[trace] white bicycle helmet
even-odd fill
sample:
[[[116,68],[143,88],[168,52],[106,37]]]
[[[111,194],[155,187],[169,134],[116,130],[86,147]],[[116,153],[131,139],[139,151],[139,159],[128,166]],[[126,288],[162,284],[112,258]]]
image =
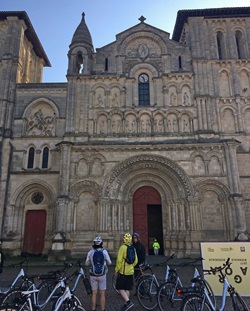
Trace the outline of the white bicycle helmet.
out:
[[[95,237],[93,241],[94,245],[101,245],[102,241],[102,238],[100,237]]]

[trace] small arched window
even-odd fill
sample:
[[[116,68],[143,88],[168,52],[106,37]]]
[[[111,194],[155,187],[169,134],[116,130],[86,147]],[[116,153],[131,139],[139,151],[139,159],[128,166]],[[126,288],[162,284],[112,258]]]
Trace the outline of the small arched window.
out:
[[[179,69],[182,69],[182,57],[180,56],[179,55],[178,60]]]
[[[42,158],[42,166],[43,170],[44,168],[48,168],[49,158],[49,149],[50,148],[46,147],[43,149]]]
[[[240,59],[244,58],[245,57],[244,52],[243,42],[242,35],[241,31],[237,30],[235,34],[236,46],[238,57]]]
[[[28,155],[28,159],[27,168],[30,169],[34,168],[35,151],[34,147],[31,147],[29,150]]]
[[[108,71],[108,58],[105,58],[105,71]]]
[[[84,68],[83,61],[83,57],[81,52],[80,51],[77,55],[76,59],[77,73],[81,74],[82,73],[83,73]]]
[[[224,36],[222,32],[218,30],[216,38],[217,42],[217,48],[218,54],[218,58],[221,60],[226,58],[225,47]]]
[[[149,78],[147,74],[144,73],[140,75],[138,79],[138,88],[139,102],[139,106],[148,106],[150,105],[149,82]]]

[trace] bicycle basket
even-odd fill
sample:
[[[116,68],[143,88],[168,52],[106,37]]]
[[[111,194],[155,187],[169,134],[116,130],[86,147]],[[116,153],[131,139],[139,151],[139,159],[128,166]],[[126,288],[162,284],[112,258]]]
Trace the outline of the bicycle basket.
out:
[[[88,295],[92,294],[92,290],[90,282],[87,276],[86,275],[83,279],[83,283],[85,288]]]

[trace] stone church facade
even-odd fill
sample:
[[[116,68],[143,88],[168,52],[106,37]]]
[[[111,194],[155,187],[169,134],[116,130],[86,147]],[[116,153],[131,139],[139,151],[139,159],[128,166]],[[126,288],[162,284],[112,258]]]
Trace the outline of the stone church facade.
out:
[[[121,234],[125,232],[139,232],[149,255],[152,251],[152,241],[156,238],[160,241],[162,254],[174,253],[181,257],[199,254],[199,242],[249,240],[250,219],[250,83],[250,7],[192,10],[182,10],[178,12],[172,38],[168,32],[147,24],[143,15],[136,25],[116,35],[115,41],[95,50],[90,32],[86,24],[84,13],[69,45],[67,83],[42,83],[43,67],[51,65],[26,12],[0,12],[0,219],[2,248],[7,253],[18,255],[23,252],[34,254],[48,254],[52,256],[80,256],[88,250],[94,236],[99,235],[103,237],[105,247],[115,254],[119,247]]]

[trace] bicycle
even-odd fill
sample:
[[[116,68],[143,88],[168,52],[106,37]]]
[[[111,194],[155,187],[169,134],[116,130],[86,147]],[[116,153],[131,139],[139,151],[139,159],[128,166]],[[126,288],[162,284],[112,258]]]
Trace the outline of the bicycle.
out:
[[[167,310],[174,307],[174,302],[182,301],[183,300],[184,290],[179,290],[184,287],[183,286],[180,278],[175,269],[175,271],[173,270],[170,275],[170,277],[166,276],[167,280],[160,287],[158,291],[157,297],[158,305],[161,311]],[[181,267],[190,266],[190,265],[194,267],[194,271],[193,278],[194,279],[198,278],[201,274],[197,267],[197,262],[199,262],[204,259],[202,258],[197,258],[196,260],[189,262],[185,262],[180,265]],[[204,279],[205,290],[205,294],[208,295],[214,304],[216,303],[216,300],[212,289],[209,283],[205,280]],[[194,283],[192,280],[191,287],[195,287],[195,282]],[[196,288],[193,289],[196,290]],[[181,291],[181,296],[180,294]]]
[[[136,294],[138,289],[138,285],[140,281],[143,277],[150,276],[153,274],[152,267],[153,266],[146,263],[144,264],[140,264],[138,268],[135,268],[135,270],[139,271],[138,276],[134,278],[133,283],[135,285],[136,289],[135,296]],[[116,283],[117,275],[115,274],[113,274],[112,279],[112,286],[117,293],[119,293],[119,290],[116,289]],[[146,271],[149,271],[147,274]]]
[[[36,304],[42,307],[45,302],[53,291],[53,295],[49,299],[52,300],[57,299],[60,294],[61,296],[61,290],[57,291],[62,287],[58,286],[58,282],[62,279],[62,275],[65,275],[66,271],[72,266],[72,264],[64,263],[64,268],[53,271],[50,271],[46,274],[33,276],[33,283],[30,280],[29,287],[25,288],[15,288],[9,291],[5,296],[2,301],[2,305],[10,305],[14,304],[18,301],[22,294],[23,290],[32,288],[33,290],[36,289],[38,290],[36,294],[35,300]],[[35,276],[40,283],[36,284],[34,280]],[[56,289],[55,291],[55,287],[57,287]]]
[[[140,304],[144,309],[148,310],[152,310],[158,305],[157,296],[158,290],[160,286],[160,284],[155,274],[151,274],[153,275],[148,275],[141,278],[137,289],[137,297]],[[175,275],[176,271],[175,269],[171,269],[168,265],[166,266],[165,281],[166,281],[176,277]],[[164,262],[164,265],[168,263],[168,261],[169,261],[175,257],[174,253]],[[158,264],[155,266],[159,266],[162,264]]]
[[[32,309],[39,310],[44,310],[52,300],[52,299],[56,300],[52,308],[55,310],[59,310],[63,303],[69,303],[65,300],[70,298],[70,303],[74,306],[81,306],[81,302],[79,298],[71,292],[68,282],[68,277],[61,277],[48,296],[43,302],[39,301],[39,289],[33,283],[30,289],[26,291],[18,290],[14,293],[15,295],[15,299],[13,299],[7,303],[1,306],[8,308],[11,306],[18,307],[18,310],[27,310],[31,311]],[[59,292],[59,288],[60,290],[60,295]]]
[[[31,280],[34,279],[35,276],[31,276],[29,277],[27,276],[25,271],[23,268],[24,263],[28,263],[29,258],[27,256],[25,259],[16,264],[13,264],[9,266],[14,268],[19,266],[20,270],[19,272],[11,284],[11,285],[6,288],[0,288],[0,302],[2,302],[4,298],[9,292],[15,288],[23,289],[28,289],[32,282]],[[27,271],[27,266],[26,269]]]
[[[229,294],[232,302],[233,310],[236,311],[250,311],[243,299],[233,286],[229,282],[226,276],[225,269],[229,268],[231,264],[229,257],[226,262],[222,266],[216,267],[212,267],[208,270],[204,270],[204,273],[208,274],[212,274],[214,275],[219,274],[219,277],[223,280],[222,300],[220,308],[218,311],[222,311],[225,310],[227,291]],[[190,292],[184,299],[181,307],[181,311],[190,311],[194,310],[205,311],[216,311],[216,307],[212,301],[209,296],[206,295],[205,290],[205,283],[203,277],[200,276],[192,281],[196,282],[200,285],[198,286],[199,292],[195,294]]]
[[[77,311],[85,311],[85,310],[81,305],[80,300],[73,294],[72,293],[67,283],[64,283],[64,279],[60,281],[60,286],[64,287],[65,285],[65,289],[61,296],[59,297],[58,298],[52,310],[55,311],[70,311],[68,310]],[[36,294],[39,290],[35,288],[26,291],[22,291],[22,295],[19,297],[19,301],[13,306],[9,305],[3,306],[0,309],[1,310],[23,311],[27,310],[32,311],[39,310],[43,310],[46,305],[43,305],[42,308],[34,303],[34,299],[30,298],[33,296],[31,295],[36,296]]]

